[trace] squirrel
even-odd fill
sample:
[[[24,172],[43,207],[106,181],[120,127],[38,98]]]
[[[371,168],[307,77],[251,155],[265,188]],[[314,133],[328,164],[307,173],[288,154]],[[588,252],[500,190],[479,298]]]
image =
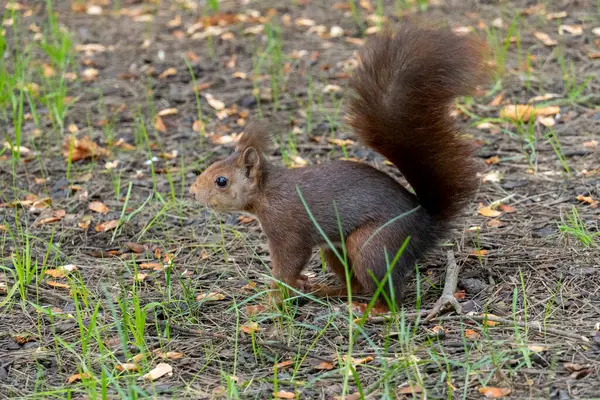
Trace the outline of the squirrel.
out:
[[[384,296],[400,305],[407,276],[424,256],[449,229],[449,225],[479,188],[476,173],[479,169],[472,156],[472,146],[459,136],[460,130],[450,113],[456,97],[471,94],[477,85],[485,83],[484,46],[480,41],[442,29],[403,25],[395,33],[385,32],[371,37],[359,51],[359,62],[350,79],[349,85],[352,91],[347,117],[360,142],[390,160],[404,176],[416,194],[412,193],[389,175],[367,164],[345,160],[339,160],[298,168],[288,168],[270,163],[265,155],[273,148],[272,127],[260,122],[248,124],[231,155],[211,165],[197,177],[190,190],[196,201],[216,211],[242,211],[255,215],[267,237],[273,277],[297,290],[310,292],[311,288],[303,271],[316,247],[322,249],[326,264],[354,294],[373,295],[382,281]],[[389,273],[387,268],[409,238],[399,258]],[[342,287],[338,295],[345,295]]]

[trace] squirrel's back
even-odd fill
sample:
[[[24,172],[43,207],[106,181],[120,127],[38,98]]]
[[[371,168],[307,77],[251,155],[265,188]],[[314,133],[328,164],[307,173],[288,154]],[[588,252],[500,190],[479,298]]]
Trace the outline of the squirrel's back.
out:
[[[414,189],[421,205],[437,220],[444,221],[453,218],[476,190],[478,183],[476,177],[477,166],[471,156],[470,146],[459,136],[460,130],[450,113],[455,97],[470,94],[477,85],[484,82],[487,74],[483,58],[485,47],[475,40],[459,36],[449,31],[404,25],[394,34],[383,34],[370,38],[359,54],[359,64],[350,82],[355,95],[350,101],[349,114],[350,125],[354,128],[362,143],[374,149],[394,163]]]

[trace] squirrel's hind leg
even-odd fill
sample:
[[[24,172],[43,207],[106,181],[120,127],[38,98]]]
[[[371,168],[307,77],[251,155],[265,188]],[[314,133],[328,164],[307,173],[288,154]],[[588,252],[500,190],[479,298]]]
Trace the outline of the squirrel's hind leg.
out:
[[[406,236],[393,225],[381,230],[377,224],[372,226],[362,226],[351,233],[346,240],[349,256],[352,261],[357,279],[366,293],[374,294],[378,287],[378,283],[387,280],[384,289],[390,302],[394,302],[398,305],[402,302],[404,293],[404,279],[407,273],[408,265],[414,265],[414,257],[410,251],[405,251],[393,268],[392,272],[387,276],[388,265],[394,258],[398,249],[402,247]],[[377,301],[380,306],[389,306],[388,302],[381,293]],[[391,279],[391,288],[388,284]]]
[[[342,284],[342,286],[336,288],[322,287],[312,287],[311,294],[320,297],[348,297],[348,289],[346,277],[346,268],[332,249],[328,248],[323,250],[323,254],[326,264],[336,275],[339,280]],[[350,260],[349,259],[347,268],[350,268],[350,288],[353,295],[359,295],[363,293],[363,289],[354,273]],[[339,255],[343,254],[341,248],[336,249]]]

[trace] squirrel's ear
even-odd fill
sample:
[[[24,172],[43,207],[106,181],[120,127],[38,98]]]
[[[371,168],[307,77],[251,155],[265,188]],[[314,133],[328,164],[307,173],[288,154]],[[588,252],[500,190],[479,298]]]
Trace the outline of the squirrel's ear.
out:
[[[240,159],[240,167],[244,168],[246,176],[254,182],[258,180],[261,165],[261,161],[260,156],[256,148],[252,147],[247,147],[242,153]]]

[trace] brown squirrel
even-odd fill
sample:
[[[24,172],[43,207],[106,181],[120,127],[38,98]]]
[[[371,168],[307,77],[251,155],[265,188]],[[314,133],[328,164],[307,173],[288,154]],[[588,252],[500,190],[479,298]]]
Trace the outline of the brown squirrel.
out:
[[[378,282],[386,278],[385,294],[401,303],[404,280],[415,265],[448,229],[448,223],[454,219],[478,188],[477,167],[471,156],[471,146],[457,135],[460,131],[450,113],[456,97],[470,93],[486,76],[483,59],[485,47],[478,41],[443,30],[404,25],[395,34],[385,33],[370,38],[359,52],[359,64],[349,82],[354,94],[349,106],[349,122],[362,142],[390,160],[401,172],[415,191],[414,195],[388,175],[366,164],[348,161],[337,161],[291,169],[270,163],[265,156],[273,144],[269,127],[261,123],[248,124],[232,155],[207,167],[190,188],[197,201],[217,211],[244,211],[256,215],[268,239],[273,276],[291,287],[306,291],[311,290],[302,272],[315,248],[322,248],[326,262],[343,283],[347,281],[344,264],[337,255],[346,254],[350,268],[352,293],[373,294]],[[388,266],[408,236],[410,240],[387,279]],[[322,232],[337,249],[329,247]]]

